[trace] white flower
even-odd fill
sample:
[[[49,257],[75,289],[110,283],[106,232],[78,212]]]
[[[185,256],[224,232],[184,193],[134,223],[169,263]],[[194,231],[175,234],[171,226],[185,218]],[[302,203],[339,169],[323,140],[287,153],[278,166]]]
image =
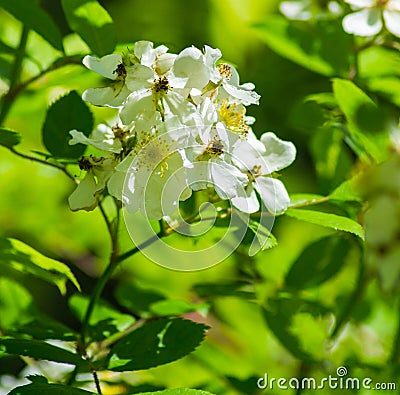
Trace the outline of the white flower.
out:
[[[69,141],[69,145],[82,144],[87,145],[91,145],[97,149],[109,152],[118,153],[120,152],[122,148],[120,140],[116,139],[114,134],[113,129],[104,124],[100,124],[92,133],[90,138],[86,137],[83,133],[76,130],[72,130],[69,132],[72,137]]]
[[[400,0],[344,0],[351,5],[353,9],[359,11],[347,15],[343,20],[343,27],[346,32],[349,33],[361,36],[370,36],[378,34],[382,29],[384,20],[387,30],[396,36],[400,38]]]
[[[88,171],[85,178],[79,183],[75,190],[70,196],[68,200],[71,211],[83,210],[90,211],[97,207],[99,194],[105,189],[107,182],[113,173],[114,171],[115,164],[114,160],[110,158],[96,157],[91,156],[89,157],[82,157],[79,162],[80,169]]]
[[[200,143],[192,145],[187,151],[188,155],[185,162],[188,184],[192,190],[198,190],[205,189],[208,187],[213,187],[220,198],[224,200],[233,198],[242,194],[246,185],[248,180],[246,175],[230,163],[230,157],[229,153],[230,143],[228,133],[229,133],[221,123],[217,123],[216,126],[211,129],[207,127],[198,133]]]
[[[293,143],[281,140],[271,131],[262,135],[259,141],[254,134],[249,133],[248,140],[238,140],[235,144],[232,150],[233,160],[236,166],[248,175],[248,185],[246,190],[246,194],[232,199],[232,204],[242,211],[249,213],[255,212],[259,210],[259,204],[254,189],[257,191],[269,212],[273,214],[278,214],[284,212],[287,208],[290,202],[288,194],[284,185],[280,180],[273,178],[271,174],[288,166],[294,161],[296,154],[296,150]]]
[[[152,219],[159,219],[176,211],[178,207],[179,200],[184,200],[189,197],[191,193],[187,186],[184,172],[178,172],[184,166],[180,150],[186,147],[189,136],[189,128],[180,128],[167,131],[165,126],[164,131],[148,139],[144,134],[142,140],[138,141],[136,151],[117,166],[117,173],[110,181],[108,190],[112,193],[116,190],[115,185],[121,182],[121,172],[126,174],[125,184],[122,195],[122,200],[128,211],[132,213],[140,210],[145,217]],[[172,193],[168,196],[163,196],[165,184],[172,176],[175,190],[182,190],[183,194]]]
[[[165,77],[155,80],[148,89],[141,89],[129,95],[120,111],[120,116],[121,120],[124,125],[132,125],[137,131],[148,131],[153,127],[166,120],[172,117],[178,117],[180,121],[183,125],[193,125],[197,123],[199,116],[194,105],[187,100],[178,93],[174,91],[169,84],[169,80]]]
[[[337,16],[342,14],[343,10],[339,3],[335,1],[329,1],[322,6],[319,2],[315,2],[314,0],[291,0],[289,1],[282,1],[279,6],[281,13],[289,19],[296,20],[301,20],[305,21],[314,18],[325,18],[331,16]]]
[[[96,88],[88,88],[82,95],[83,99],[94,105],[100,106],[119,107],[130,93],[125,84],[126,70],[126,66],[123,61],[122,56],[118,54],[110,54],[99,59],[92,56],[85,56],[82,63],[89,69],[99,74],[104,77],[115,81],[112,85],[106,87]]]
[[[99,59],[92,56],[85,56],[82,63],[88,68],[104,77],[115,81],[112,85],[105,87],[87,89],[83,94],[83,99],[95,105],[99,106],[120,107],[127,97],[136,88],[130,89],[126,81],[135,70],[135,66],[139,65],[148,69],[156,61],[157,57],[167,52],[168,48],[163,45],[153,49],[153,43],[146,41],[139,41],[135,43],[133,51],[123,56],[117,54],[107,55]]]

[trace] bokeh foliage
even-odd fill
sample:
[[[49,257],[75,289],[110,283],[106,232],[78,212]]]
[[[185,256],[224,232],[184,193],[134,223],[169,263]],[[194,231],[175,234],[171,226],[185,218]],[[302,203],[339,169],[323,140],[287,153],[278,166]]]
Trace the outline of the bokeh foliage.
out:
[[[11,1],[0,1],[0,91],[2,95],[0,153],[0,394],[9,382],[27,386],[11,394],[83,394],[88,392],[63,386],[68,383],[95,391],[86,361],[72,347],[79,338],[90,294],[110,255],[110,241],[100,211],[71,213],[66,202],[75,185],[60,171],[67,166],[72,175],[82,176],[75,159],[81,152],[65,152],[60,141],[48,137],[66,130],[73,114],[83,122],[81,130],[90,132],[92,121],[78,100],[81,92],[102,82],[79,64],[83,55],[90,53],[100,56],[143,39],[165,44],[175,51],[190,45],[219,47],[247,81],[253,81],[262,97],[259,108],[249,108],[249,114],[257,117],[256,134],[269,130],[295,142],[299,154],[294,165],[285,172],[284,180],[294,205],[286,214],[276,219],[274,230],[278,245],[249,258],[246,244],[220,265],[200,272],[175,272],[159,267],[138,253],[120,264],[95,307],[86,329],[92,347],[110,351],[93,362],[92,368],[98,370],[104,394],[131,394],[179,387],[196,388],[207,392],[188,390],[171,394],[258,394],[257,379],[267,372],[270,377],[322,377],[335,373],[338,366],[346,366],[351,377],[371,377],[374,382],[398,382],[400,367],[399,281],[400,277],[400,185],[399,138],[400,70],[399,40],[385,35],[381,42],[365,41],[346,34],[341,28],[340,18],[290,21],[278,13],[278,1],[210,0],[201,2],[116,0],[88,1]],[[77,364],[76,373],[63,375],[52,364],[35,359]],[[114,115],[113,111],[91,107],[95,124]],[[18,381],[33,365],[44,377],[31,377],[32,384]],[[70,97],[75,107],[69,117],[56,105]],[[133,247],[121,223],[121,252]],[[23,41],[26,51],[19,65],[16,61]],[[14,151],[39,159],[35,161],[16,155]],[[63,124],[57,125],[58,112],[64,116]],[[120,334],[132,329],[138,328],[120,340]],[[110,214],[112,206],[105,200],[105,211]],[[83,13],[73,11],[83,6]]]

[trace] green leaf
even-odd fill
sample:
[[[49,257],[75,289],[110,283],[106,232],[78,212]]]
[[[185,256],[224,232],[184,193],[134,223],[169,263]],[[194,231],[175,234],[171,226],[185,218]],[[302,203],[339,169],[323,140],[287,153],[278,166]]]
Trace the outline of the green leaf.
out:
[[[0,276],[0,328],[3,330],[10,330],[27,322],[31,321],[36,312],[32,305],[33,299],[29,292],[20,284],[11,279],[4,277],[4,272],[2,272],[2,276]]]
[[[312,194],[301,193],[297,193],[299,194],[291,194],[290,197],[290,205],[289,207],[295,206],[301,204],[313,204],[317,201],[326,198],[322,195]]]
[[[56,157],[69,158],[79,158],[84,152],[87,146],[80,144],[71,146],[67,143],[72,138],[68,131],[76,129],[89,136],[93,128],[93,116],[87,105],[81,98],[76,91],[72,91],[61,98],[51,105],[47,112],[45,120],[42,129],[42,135],[43,143],[50,153]]]
[[[355,234],[363,240],[365,239],[364,230],[360,224],[349,218],[329,213],[300,209],[289,209],[284,213],[288,216],[300,220],[314,224],[323,226],[331,228],[335,230],[343,231]]]
[[[10,238],[0,238],[0,266],[4,271],[11,270],[17,271],[29,275],[33,275],[57,286],[63,295],[66,291],[66,283],[69,279],[79,291],[80,286],[72,272],[65,264],[45,256],[26,244],[18,240]]]
[[[283,346],[297,358],[301,360],[310,361],[314,361],[315,358],[306,350],[304,350],[298,338],[292,332],[292,321],[296,314],[303,313],[308,313],[316,317],[323,315],[328,313],[327,309],[315,303],[309,302],[299,298],[291,296],[283,296],[279,298],[270,298],[268,301],[268,305],[263,310],[266,321],[269,328],[275,336],[283,345]]]
[[[362,51],[358,54],[358,72],[360,77],[364,79],[389,76],[395,76],[400,77],[400,60],[398,50],[391,49],[380,46],[374,45]]]
[[[345,34],[339,22],[316,21],[316,23],[312,25],[308,23],[294,23],[281,16],[269,15],[267,20],[260,24],[255,25],[261,39],[274,51],[280,55],[308,69],[326,76],[342,75],[348,71],[351,59],[350,56],[351,52],[352,40],[350,36]]]
[[[169,389],[160,391],[140,393],[136,395],[214,395],[209,392],[200,390],[184,388],[181,388],[177,389]]]
[[[86,42],[94,54],[101,56],[108,54],[114,51],[117,42],[116,38],[114,22],[106,10],[95,0],[62,0],[62,4],[68,23],[72,30],[79,34],[82,39]]]
[[[296,289],[305,289],[317,286],[328,280],[339,272],[339,271],[344,264],[349,253],[353,246],[352,241],[347,238],[334,235],[319,240],[306,247],[298,258],[291,267],[285,278],[285,283],[288,287]]]
[[[352,201],[361,202],[363,200],[357,187],[357,183],[361,183],[359,175],[345,181],[341,184],[330,194],[329,198],[333,200],[348,201]]]
[[[49,344],[43,341],[26,339],[4,338],[0,338],[0,355],[5,354],[20,355],[29,357],[40,360],[47,360],[56,362],[76,365],[85,362],[78,355],[62,348]]]
[[[36,319],[18,327],[18,329],[14,332],[20,334],[28,335],[38,340],[42,340],[53,339],[67,341],[76,341],[78,337],[76,333],[59,322],[55,321],[48,317],[43,317]]]
[[[106,302],[101,299],[94,308],[90,321],[89,333],[92,339],[96,341],[100,341],[115,333],[122,331],[131,325],[135,322],[135,318],[131,315],[122,313]],[[89,297],[81,294],[73,294],[69,300],[68,303],[72,311],[78,319],[82,321],[87,309],[89,302]]]
[[[250,247],[248,252],[249,256],[255,256],[259,251],[263,251],[274,247],[278,245],[278,243],[275,237],[271,232],[269,228],[261,223],[250,219],[248,226],[249,229],[253,232],[255,236]]]
[[[47,41],[55,48],[63,52],[62,34],[56,24],[48,14],[43,9],[38,6],[36,1],[32,0],[0,0],[0,7],[4,8],[8,12],[18,19],[27,27],[35,31]]]
[[[128,284],[122,284],[117,287],[115,294],[115,296],[119,304],[127,308],[131,311],[144,317],[149,316],[150,306],[155,303],[166,299],[161,293],[156,291],[148,289],[144,289],[135,285],[126,283]]]
[[[204,339],[207,326],[179,318],[173,319],[162,319],[150,322],[145,324],[119,341],[112,347],[109,368],[115,371],[122,371],[146,369],[171,362],[179,359],[194,351]]]
[[[76,388],[71,387],[58,384],[52,384],[35,382],[27,385],[17,387],[11,391],[8,395],[94,395],[94,393],[83,390]]]
[[[187,313],[196,311],[201,313],[206,314],[209,308],[208,304],[204,303],[198,304],[189,302],[185,300],[179,299],[174,300],[168,299],[170,300],[164,300],[158,301],[154,303],[150,306],[150,311],[158,316],[173,316],[182,315]]]
[[[12,47],[5,43],[1,40],[0,41],[0,53],[11,54],[13,54],[15,52],[15,48]]]
[[[382,112],[368,95],[367,95],[351,81],[337,78],[333,80],[333,91],[336,99],[347,120],[347,128],[355,146],[360,148],[373,157],[375,160],[380,161],[385,158],[385,153],[388,139],[387,138],[385,120]]]
[[[0,145],[5,147],[10,148],[19,144],[22,140],[22,136],[18,133],[12,130],[4,128],[0,128]]]

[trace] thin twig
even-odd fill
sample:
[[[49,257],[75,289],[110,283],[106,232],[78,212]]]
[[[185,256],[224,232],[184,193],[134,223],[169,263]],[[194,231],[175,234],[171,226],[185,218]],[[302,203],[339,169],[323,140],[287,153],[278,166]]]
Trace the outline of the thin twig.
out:
[[[77,184],[77,180],[69,173],[64,165],[54,163],[35,157],[25,154],[19,152],[12,147],[7,148],[13,153],[18,156],[22,158],[37,162],[57,169],[63,172],[69,178]]]

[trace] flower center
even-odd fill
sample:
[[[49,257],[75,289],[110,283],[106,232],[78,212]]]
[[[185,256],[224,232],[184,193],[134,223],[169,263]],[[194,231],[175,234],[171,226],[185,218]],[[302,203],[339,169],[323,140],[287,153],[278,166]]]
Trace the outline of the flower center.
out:
[[[92,155],[88,156],[82,156],[78,161],[79,168],[82,170],[88,171],[94,167],[92,166],[100,165],[104,162],[105,158],[103,157],[96,157]]]
[[[247,134],[249,127],[246,123],[244,118],[245,114],[245,107],[243,106],[238,107],[236,103],[229,104],[228,98],[222,101],[218,111],[220,116],[222,120],[230,131],[243,135]]]
[[[215,137],[209,142],[209,143],[205,150],[206,153],[213,157],[217,157],[223,154],[224,152],[224,147],[221,140],[220,140]]]
[[[252,182],[258,177],[262,175],[261,172],[261,166],[259,165],[255,165],[251,170],[247,171],[247,174],[249,178],[250,182]]]
[[[388,0],[376,0],[376,6],[380,8],[385,8],[387,4],[390,1]]]
[[[229,65],[225,63],[221,63],[217,65],[217,68],[221,76],[226,79],[229,79],[232,74],[232,73],[231,69]]]
[[[167,78],[165,76],[154,80],[154,84],[152,88],[153,92],[158,93],[167,93],[170,88],[169,82]]]
[[[165,173],[169,168],[167,161],[171,154],[171,144],[164,140],[158,137],[156,132],[156,136],[154,139],[154,135],[144,135],[140,142],[136,145],[135,150],[136,152],[139,151],[137,156],[138,162],[138,167],[143,167],[147,169],[148,172],[153,171],[157,168],[159,168],[159,172],[160,178],[163,178]]]
[[[119,63],[117,67],[113,72],[113,74],[117,74],[117,79],[123,80],[124,79],[125,79],[127,74],[125,66],[123,63]]]

